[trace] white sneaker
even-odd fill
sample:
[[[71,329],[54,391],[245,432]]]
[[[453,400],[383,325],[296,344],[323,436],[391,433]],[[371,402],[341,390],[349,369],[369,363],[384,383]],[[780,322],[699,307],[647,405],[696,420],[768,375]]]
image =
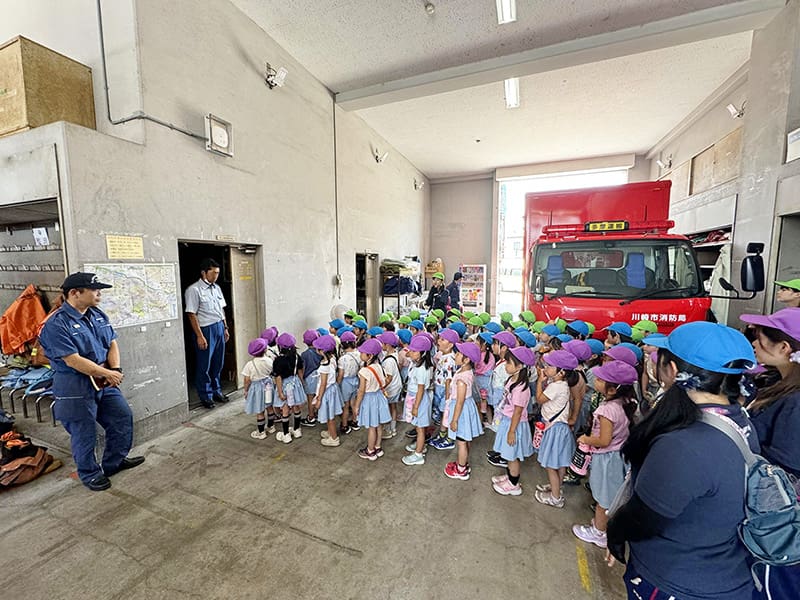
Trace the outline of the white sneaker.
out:
[[[416,443],[412,443],[405,446],[405,450],[408,452],[416,452]],[[425,447],[424,445],[422,453],[426,454],[428,449],[426,445]]]
[[[402,458],[402,462],[406,465],[410,466],[417,465],[423,465],[425,462],[425,458],[424,454],[415,452]]]
[[[291,433],[295,439],[298,439],[302,437],[302,430],[299,428],[295,429],[293,429]]]
[[[397,434],[396,430],[386,429],[384,429],[382,433],[382,439],[390,439],[396,436]]]
[[[340,444],[340,438],[331,438],[330,436],[326,436],[321,439],[321,445],[328,447],[338,447]]]
[[[250,433],[251,438],[256,439],[262,440],[267,438],[267,434],[266,431],[260,431],[256,430]]]
[[[322,439],[326,439],[330,438],[330,435],[327,430],[324,430],[320,431],[320,436]]]
[[[292,442],[292,437],[291,433],[284,435],[282,431],[276,434],[276,437],[277,441],[287,444]]]
[[[493,476],[491,480],[493,484],[500,484],[507,480],[508,480],[508,475],[504,474],[504,475]]]
[[[547,484],[537,484],[536,486],[536,490],[540,492],[545,492],[543,493],[551,492],[551,486],[548,482]]]
[[[538,502],[545,505],[550,506],[557,508],[563,508],[565,505],[565,500],[563,496],[557,498],[552,495],[552,492],[547,492],[535,491],[535,497]]]
[[[265,430],[267,434],[273,434],[276,432],[276,428],[274,424],[266,428],[266,430]]]
[[[592,543],[601,548],[607,548],[607,537],[606,532],[602,532],[595,528],[593,524],[588,526],[584,525],[574,525],[572,528],[574,535],[585,542]]]

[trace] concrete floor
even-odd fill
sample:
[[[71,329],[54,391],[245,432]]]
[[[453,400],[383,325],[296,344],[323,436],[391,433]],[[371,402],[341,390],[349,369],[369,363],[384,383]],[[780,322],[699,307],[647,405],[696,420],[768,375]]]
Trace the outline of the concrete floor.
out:
[[[405,440],[399,436],[384,443],[386,455],[374,463],[358,458],[355,450],[367,438],[364,431],[352,433],[338,449],[320,446],[318,429],[303,429],[304,437],[288,445],[250,439],[254,419],[242,413],[242,399],[209,412],[197,413],[190,423],[133,451],[148,457],[143,467],[113,476],[113,487],[105,492],[91,493],[69,476],[75,467],[56,439],[50,439],[52,453],[65,461],[65,467],[21,488],[0,494],[0,572],[4,572],[3,598],[53,599],[313,598],[426,599],[511,598],[608,599],[625,597],[619,565],[610,570],[603,561],[604,551],[574,539],[569,526],[590,520],[589,495],[583,487],[566,489],[567,505],[562,511],[536,503],[533,485],[547,480],[537,463],[523,464],[523,496],[503,498],[492,491],[489,479],[500,471],[485,462],[485,452],[494,435],[490,432],[474,445],[472,478],[466,482],[448,480],[441,470],[454,453],[431,451],[424,467],[405,467],[401,462]],[[65,439],[63,430],[35,429]],[[19,419],[21,428],[30,430],[31,419]]]

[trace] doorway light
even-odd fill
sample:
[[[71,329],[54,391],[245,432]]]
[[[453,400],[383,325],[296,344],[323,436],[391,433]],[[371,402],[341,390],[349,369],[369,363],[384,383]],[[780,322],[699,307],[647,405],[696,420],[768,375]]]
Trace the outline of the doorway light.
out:
[[[516,4],[515,0],[496,0],[498,24],[508,24],[517,20],[516,13]]]
[[[506,107],[510,109],[520,107],[519,78],[509,78],[504,81]]]

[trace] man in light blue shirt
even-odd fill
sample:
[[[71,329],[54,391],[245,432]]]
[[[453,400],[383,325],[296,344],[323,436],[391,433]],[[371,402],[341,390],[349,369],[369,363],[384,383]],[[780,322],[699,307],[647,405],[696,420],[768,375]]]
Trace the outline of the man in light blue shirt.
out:
[[[201,261],[201,278],[185,290],[185,310],[196,339],[196,351],[197,363],[195,384],[201,402],[207,408],[214,408],[215,402],[227,402],[227,398],[222,393],[220,378],[225,354],[225,344],[230,338],[224,309],[227,305],[221,290],[216,283],[220,273],[220,265],[212,259],[208,258]]]

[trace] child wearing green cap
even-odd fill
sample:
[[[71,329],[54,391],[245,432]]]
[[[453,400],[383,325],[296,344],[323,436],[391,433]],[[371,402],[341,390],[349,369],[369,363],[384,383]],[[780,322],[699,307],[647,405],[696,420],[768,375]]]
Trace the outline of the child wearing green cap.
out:
[[[800,307],[800,279],[791,279],[793,280],[781,281],[775,281],[775,283],[778,287],[776,291],[776,300],[788,308],[795,308]]]

